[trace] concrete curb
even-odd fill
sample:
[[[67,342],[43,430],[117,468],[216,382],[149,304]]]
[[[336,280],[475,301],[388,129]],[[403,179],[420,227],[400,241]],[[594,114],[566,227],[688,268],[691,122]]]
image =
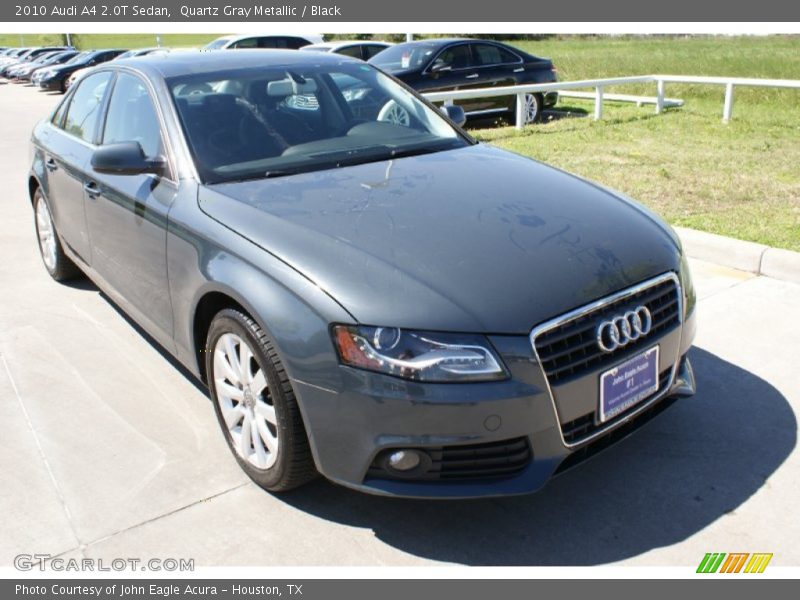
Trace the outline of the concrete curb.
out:
[[[714,234],[681,227],[675,227],[686,253],[690,257],[773,278],[800,284],[800,252],[796,252]]]

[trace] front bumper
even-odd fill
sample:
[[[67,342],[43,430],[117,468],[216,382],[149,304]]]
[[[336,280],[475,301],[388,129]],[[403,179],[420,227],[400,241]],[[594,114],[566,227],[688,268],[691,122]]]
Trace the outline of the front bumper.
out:
[[[574,442],[565,441],[564,430],[576,411],[594,411],[597,397],[575,397],[571,404],[584,407],[567,409],[563,393],[556,401],[528,336],[493,336],[489,338],[509,370],[512,377],[500,382],[460,384],[422,384],[341,366],[343,375],[341,389],[334,390],[294,380],[318,470],[330,480],[351,488],[378,495],[425,498],[471,498],[522,494],[538,491],[553,475],[582,461],[632,432],[679,397],[691,396],[695,389],[694,376],[687,354],[695,333],[695,314],[693,309],[678,326],[651,341],[660,345],[659,370],[669,376],[656,394],[602,427],[601,431]],[[444,448],[478,448],[505,443],[515,447],[519,440],[526,440],[532,457],[522,468],[507,476],[445,480],[383,478],[374,466],[387,451],[402,448],[423,449],[436,456]],[[596,387],[599,369],[580,377],[581,382]]]
[[[49,79],[47,80],[39,81],[38,85],[41,90],[50,91],[61,91],[61,79]]]

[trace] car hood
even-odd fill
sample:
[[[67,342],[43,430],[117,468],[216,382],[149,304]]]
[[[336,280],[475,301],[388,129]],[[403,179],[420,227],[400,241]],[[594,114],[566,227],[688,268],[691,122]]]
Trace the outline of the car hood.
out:
[[[89,66],[85,63],[78,64],[69,64],[55,65],[50,67],[54,73],[59,74],[63,73],[78,70]]]
[[[666,271],[679,269],[680,249],[673,234],[657,217],[639,205],[581,179],[535,161],[485,145],[476,145],[456,150],[270,179],[200,186],[199,201],[202,211],[286,262],[324,289],[361,323],[409,328],[496,333],[527,333],[535,325],[571,309]]]

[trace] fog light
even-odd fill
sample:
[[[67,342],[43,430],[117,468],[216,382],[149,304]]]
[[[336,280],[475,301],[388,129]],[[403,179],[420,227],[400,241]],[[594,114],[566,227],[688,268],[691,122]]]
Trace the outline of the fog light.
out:
[[[388,463],[391,468],[398,471],[409,471],[419,466],[421,461],[419,453],[412,450],[400,450],[392,453],[388,458]]]

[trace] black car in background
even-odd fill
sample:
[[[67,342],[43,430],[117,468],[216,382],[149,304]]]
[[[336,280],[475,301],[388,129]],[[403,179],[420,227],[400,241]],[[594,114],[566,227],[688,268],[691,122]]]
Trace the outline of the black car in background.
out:
[[[20,64],[32,61],[41,55],[48,53],[59,51],[71,50],[71,47],[61,46],[55,46],[53,47],[41,47],[29,48],[24,52],[16,56],[14,61],[6,63],[0,68],[0,76],[5,77],[9,69]]]
[[[18,66],[9,74],[11,78],[20,81],[30,81],[33,73],[40,69],[49,67],[53,67],[64,64],[71,60],[80,54],[77,50],[66,50],[68,51],[56,52],[51,54],[41,55],[45,58],[40,58],[29,65],[25,66]]]
[[[423,93],[539,83],[548,83],[557,81],[555,68],[551,60],[534,56],[505,44],[493,41],[472,39],[430,39],[395,45],[383,51],[367,62],[396,77],[418,91]],[[462,106],[468,117],[483,117],[505,114],[515,116],[516,96],[503,96],[456,101],[456,105]],[[526,122],[541,121],[542,109],[554,106],[558,97],[557,92],[526,94]]]
[[[124,49],[107,49],[91,51],[84,55],[80,61],[71,61],[66,64],[50,68],[45,71],[39,81],[39,87],[44,90],[66,92],[66,80],[71,74],[79,69],[91,67],[106,62],[114,58],[127,51]]]

